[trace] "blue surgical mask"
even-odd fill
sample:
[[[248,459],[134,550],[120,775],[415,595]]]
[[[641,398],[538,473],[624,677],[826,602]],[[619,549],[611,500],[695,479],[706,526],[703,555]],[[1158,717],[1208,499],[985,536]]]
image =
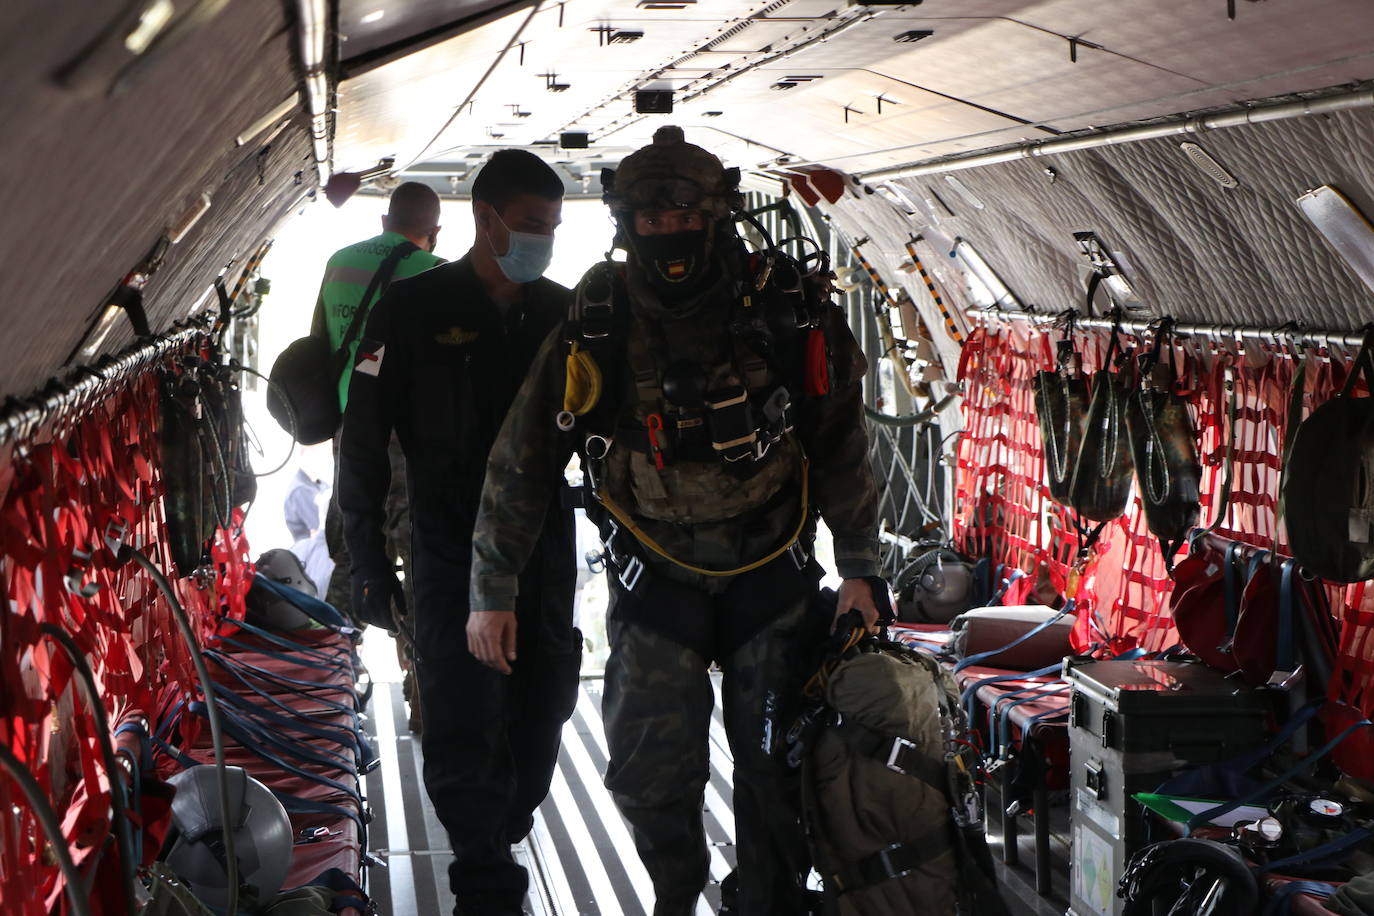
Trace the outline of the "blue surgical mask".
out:
[[[507,253],[503,255],[494,255],[497,264],[505,276],[514,283],[528,283],[541,277],[551,262],[554,241],[552,236],[512,230],[504,222],[498,213],[497,218],[507,230],[509,237],[509,245]]]

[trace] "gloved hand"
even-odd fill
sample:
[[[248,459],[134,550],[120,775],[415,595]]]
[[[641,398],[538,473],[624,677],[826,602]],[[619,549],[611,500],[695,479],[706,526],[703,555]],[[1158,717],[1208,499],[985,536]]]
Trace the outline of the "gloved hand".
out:
[[[364,578],[355,577],[353,581],[353,609],[361,624],[371,624],[392,632],[397,630],[392,611],[393,603],[402,618],[406,613],[404,590],[394,570],[368,576]]]
[[[876,633],[878,624],[884,624],[891,619],[891,603],[887,596],[887,586],[885,581],[877,577],[847,578],[842,581],[838,594],[835,614],[831,632],[835,632],[841,618],[851,610],[856,611],[862,616],[864,627],[871,633]],[[876,586],[881,583],[881,590]]]

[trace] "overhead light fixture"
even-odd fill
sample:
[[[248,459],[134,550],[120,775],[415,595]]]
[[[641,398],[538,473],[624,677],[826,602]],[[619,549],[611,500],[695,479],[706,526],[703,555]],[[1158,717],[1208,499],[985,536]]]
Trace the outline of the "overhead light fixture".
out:
[[[1229,189],[1239,188],[1239,182],[1216,157],[1210,154],[1197,143],[1189,142],[1182,142],[1179,147],[1197,167],[1223,187]]]
[[[954,175],[946,175],[945,180],[967,203],[979,210],[985,209],[985,204],[972,190]]]
[[[275,108],[253,123],[235,138],[235,146],[242,146],[257,137],[273,125],[277,125],[290,115],[298,103],[298,96],[294,93],[285,99]],[[273,137],[267,137],[263,143],[269,142]]]
[[[930,37],[934,34],[933,30],[910,30],[893,36],[894,42],[907,43],[914,43],[923,39]]]
[[[780,91],[794,89],[799,84],[785,81],[781,81],[771,85],[771,89],[775,91]]]
[[[531,116],[531,112],[523,110],[521,105],[517,104],[508,104],[507,106],[511,111],[512,117],[523,119]]]
[[[635,92],[634,99],[634,109],[636,113],[645,114],[665,114],[673,112],[673,90],[640,90]]]
[[[558,144],[561,149],[585,149],[589,147],[589,134],[585,132],[564,132],[560,134]]]
[[[1295,203],[1332,247],[1370,288],[1374,290],[1374,227],[1357,205],[1338,189],[1330,185],[1324,185],[1302,195]]]
[[[124,42],[126,49],[131,53],[137,55],[144,53],[154,40],[163,30],[171,20],[174,12],[172,0],[154,0],[143,9],[136,26],[126,35]]]
[[[637,8],[650,11],[661,10],[681,10],[689,7],[695,5],[696,0],[638,0],[637,4]]]
[[[173,220],[166,230],[166,234],[170,244],[177,244],[183,239],[211,207],[212,201],[209,193],[202,193],[189,207]]]
[[[999,307],[1023,312],[1024,307],[1012,291],[966,239],[956,238],[953,253],[963,269],[971,297],[976,305],[983,308]]]
[[[385,9],[379,9],[368,13],[363,16],[359,20],[361,24],[370,24],[379,21],[385,16]]]
[[[702,113],[703,117],[713,118],[722,116],[724,112],[716,110],[717,111],[707,111]]]
[[[612,44],[627,44],[635,42],[644,37],[644,32],[637,30],[619,30],[610,34],[608,41]]]

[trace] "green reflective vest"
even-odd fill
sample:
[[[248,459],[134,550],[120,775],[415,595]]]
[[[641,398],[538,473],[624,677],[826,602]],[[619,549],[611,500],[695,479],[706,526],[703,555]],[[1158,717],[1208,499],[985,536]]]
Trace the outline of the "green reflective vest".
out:
[[[343,248],[334,253],[327,263],[314,314],[312,333],[327,333],[331,349],[338,350],[373,276],[387,256],[396,246],[406,241],[404,236],[395,232],[385,232],[378,236]],[[444,259],[422,249],[413,252],[399,262],[392,277],[393,281],[413,276],[443,263]],[[339,382],[340,410],[346,409],[348,388],[359,342],[364,335],[360,332],[350,344],[348,358]],[[374,293],[373,301],[366,303],[364,307],[370,310],[377,298]]]

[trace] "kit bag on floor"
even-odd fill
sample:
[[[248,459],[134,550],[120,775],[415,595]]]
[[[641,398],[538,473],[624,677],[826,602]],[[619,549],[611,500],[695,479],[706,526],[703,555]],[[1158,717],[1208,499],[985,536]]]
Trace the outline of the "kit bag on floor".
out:
[[[1282,493],[1285,521],[1293,555],[1310,572],[1331,582],[1351,583],[1374,578],[1374,397],[1353,397],[1353,387],[1363,373],[1367,387],[1374,393],[1374,328],[1370,329],[1339,395],[1315,409],[1297,429],[1283,473]]]
[[[837,626],[837,642],[808,688],[808,705],[792,734],[792,760],[801,764],[804,817],[813,860],[824,886],[824,913],[834,916],[906,916],[910,914],[999,916],[1007,911],[998,891],[984,836],[981,805],[975,782],[981,759],[963,739],[966,729],[954,682],[931,656],[865,635],[862,626],[849,626],[849,618]]]
[[[347,365],[351,346],[363,329],[374,294],[380,295],[384,293],[399,262],[418,248],[408,240],[393,248],[371,279],[337,350],[331,348],[327,334],[309,334],[290,343],[272,365],[267,401],[268,410],[281,427],[303,445],[313,445],[329,440],[336,434],[341,420],[338,391],[339,381]],[[318,320],[314,323],[318,329],[325,323]]]

